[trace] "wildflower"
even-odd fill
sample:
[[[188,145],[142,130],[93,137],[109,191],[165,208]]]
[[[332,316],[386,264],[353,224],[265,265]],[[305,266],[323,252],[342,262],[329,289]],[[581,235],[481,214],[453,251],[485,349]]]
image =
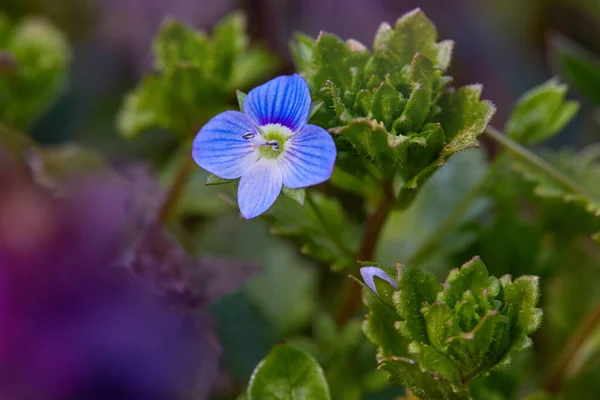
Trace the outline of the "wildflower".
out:
[[[377,291],[375,283],[374,278],[377,277],[387,282],[395,288],[395,290],[399,290],[397,282],[390,277],[386,272],[379,268],[371,266],[367,267],[360,268],[360,272],[364,282],[373,292],[379,295]]]
[[[311,103],[309,89],[303,78],[295,74],[291,76],[281,76],[251,90],[245,99],[242,112],[226,111],[211,119],[200,131],[194,140],[192,156],[198,165],[222,179],[240,179],[238,190],[238,201],[241,213],[248,220],[265,212],[275,201],[283,186],[294,189],[301,188],[324,182],[331,176],[336,156],[335,144],[327,131],[320,127],[306,123]]]

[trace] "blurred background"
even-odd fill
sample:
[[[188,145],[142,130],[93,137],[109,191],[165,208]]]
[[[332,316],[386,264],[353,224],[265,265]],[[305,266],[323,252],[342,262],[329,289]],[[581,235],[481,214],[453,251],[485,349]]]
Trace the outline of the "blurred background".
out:
[[[441,39],[455,39],[455,53],[450,69],[457,86],[478,82],[484,84],[483,98],[493,101],[499,109],[492,123],[502,128],[516,99],[526,90],[557,74],[548,56],[554,34],[561,33],[593,52],[600,54],[600,0],[585,0],[271,0],[2,0],[0,8],[12,20],[31,15],[44,16],[67,35],[74,55],[67,90],[31,129],[34,140],[51,146],[72,140],[98,151],[116,166],[146,161],[142,174],[155,175],[164,183],[173,177],[171,161],[179,141],[168,131],[155,130],[131,142],[117,134],[115,119],[123,103],[123,98],[153,66],[152,41],[165,17],[171,16],[208,33],[218,20],[234,9],[246,12],[250,39],[275,53],[278,61],[275,75],[294,71],[287,41],[298,31],[315,36],[323,29],[346,39],[351,37],[369,45],[381,21],[394,22],[400,15],[419,6],[436,25]],[[233,289],[238,283],[227,284],[220,294],[228,293],[200,317],[204,340],[194,345],[205,345],[205,371],[221,371],[210,376],[211,388],[199,386],[190,399],[202,399],[211,390],[213,398],[234,399],[257,363],[279,339],[287,338],[327,359],[319,361],[339,366],[327,375],[339,399],[389,399],[402,392],[388,388],[374,369],[373,350],[360,333],[360,321],[350,324],[340,337],[329,319],[319,314],[328,308],[329,288],[344,279],[303,256],[294,243],[269,234],[269,225],[263,220],[244,221],[211,189],[202,184],[207,174],[198,168],[192,177],[192,184],[182,199],[180,212],[194,215],[182,221],[187,234],[179,236],[184,247],[195,256],[226,257],[252,264],[243,271],[262,269],[238,290]],[[387,263],[405,258],[427,232],[427,223],[411,237],[392,226],[416,226],[422,223],[422,211],[430,205],[416,205],[415,211],[394,221],[383,239],[379,257]],[[600,117],[590,102],[574,91],[569,95],[582,101],[582,110],[573,124],[550,142],[550,146],[569,146],[579,149],[600,139]],[[447,186],[464,193],[479,176],[484,155],[457,156],[457,161],[440,172],[421,197],[430,198]],[[169,319],[161,305],[153,304],[137,285],[118,288],[116,304],[141,302],[147,314]],[[199,360],[190,360],[183,344],[142,363],[156,364],[168,359],[168,365],[190,365]],[[43,210],[54,209],[32,189],[13,183],[10,187],[30,201],[43,201]],[[173,343],[173,332],[163,332],[138,348],[140,354],[163,343]],[[97,399],[171,399],[168,395],[157,397],[113,391]],[[89,390],[47,398],[92,400],[90,387],[106,387],[105,381],[89,383]],[[134,342],[147,323],[142,315],[122,336]],[[345,370],[334,360],[348,360],[344,348],[360,349],[352,355],[360,367]],[[465,260],[470,238],[466,237],[447,251]],[[115,293],[111,276],[99,280],[98,293]],[[161,370],[127,378],[150,380],[167,373]],[[51,342],[43,349],[51,354],[69,343]],[[126,210],[126,217],[111,215],[104,220],[126,219],[142,211]],[[564,339],[576,323],[562,321]],[[96,304],[91,293],[92,310],[117,306]],[[77,204],[97,208],[97,202],[86,203],[93,194]],[[103,193],[124,193],[109,184]],[[214,356],[206,343],[218,343],[218,350]],[[66,360],[62,368],[76,368],[75,360]],[[67,387],[58,378],[50,383],[52,387]],[[468,170],[472,178],[457,175],[457,169]],[[38,227],[34,223],[22,233],[27,236]],[[22,265],[41,265],[38,261],[25,260]],[[109,229],[129,231],[135,228],[117,226]],[[116,363],[125,370],[136,369],[123,363]],[[486,141],[485,146],[492,154],[496,149]],[[98,229],[96,218],[87,229]],[[311,335],[321,338],[317,343],[306,338]],[[474,215],[487,207],[484,200]],[[3,398],[22,400],[7,393]],[[345,344],[333,345],[341,336]],[[114,212],[109,203],[105,212]],[[107,348],[118,346],[108,341]],[[129,343],[117,344],[130,349]]]
[[[434,21],[442,38],[450,38],[456,41],[452,71],[457,85],[479,82],[485,86],[484,97],[493,101],[499,107],[494,122],[499,127],[506,119],[516,98],[527,89],[544,81],[555,74],[548,58],[549,37],[554,32],[561,32],[593,51],[600,52],[600,2],[593,0],[535,0],[524,2],[517,0],[498,1],[453,0],[441,2],[433,0],[382,0],[366,1],[320,0],[295,1],[287,0],[204,1],[190,0],[85,0],[81,1],[17,0],[3,0],[2,8],[12,17],[36,14],[47,17],[67,34],[74,48],[74,60],[69,91],[34,130],[36,138],[45,143],[57,142],[70,138],[80,139],[110,152],[116,156],[133,154],[144,150],[123,143],[115,133],[113,117],[121,106],[123,93],[134,87],[138,79],[152,68],[151,42],[165,16],[172,16],[206,32],[225,14],[234,9],[246,11],[251,38],[263,44],[276,53],[280,61],[279,72],[288,73],[292,71],[288,42],[294,32],[300,31],[315,36],[322,30],[370,44],[377,28],[383,20],[391,22],[408,10],[419,7]],[[591,122],[579,119],[578,125],[556,140],[580,146],[595,140],[589,130],[578,128]]]

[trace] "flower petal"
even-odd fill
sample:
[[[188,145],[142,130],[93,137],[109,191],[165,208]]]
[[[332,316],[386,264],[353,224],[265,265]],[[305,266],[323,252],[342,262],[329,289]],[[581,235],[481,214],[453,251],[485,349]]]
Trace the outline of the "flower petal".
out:
[[[238,189],[238,202],[242,215],[247,219],[253,218],[263,213],[274,203],[281,191],[282,185],[282,175],[275,159],[262,158],[247,171],[241,177]]]
[[[194,140],[193,145],[192,155],[197,164],[208,171],[223,179],[237,179],[258,160],[259,156],[258,150],[254,148],[250,142],[241,136],[248,132],[254,132],[255,129],[250,121],[243,113],[235,111],[226,111],[212,118],[199,132]]]
[[[399,290],[397,282],[390,277],[386,272],[379,268],[370,266],[372,267],[366,267],[360,268],[360,273],[365,283],[374,293],[378,294],[376,288],[374,278],[375,277],[381,278],[393,286],[397,290]]]
[[[288,76],[281,76],[251,90],[245,99],[243,107],[246,115],[258,126],[277,123],[287,127],[296,133],[303,127],[307,120],[311,102],[309,90],[307,85],[304,79],[295,73],[294,75]]]
[[[285,144],[285,151],[278,157],[278,162],[282,172],[284,185],[290,188],[299,188],[314,185],[325,181],[329,179],[332,173],[336,157],[336,148],[333,140],[330,134],[322,128],[314,125],[305,125],[303,129],[295,136],[289,139]]]

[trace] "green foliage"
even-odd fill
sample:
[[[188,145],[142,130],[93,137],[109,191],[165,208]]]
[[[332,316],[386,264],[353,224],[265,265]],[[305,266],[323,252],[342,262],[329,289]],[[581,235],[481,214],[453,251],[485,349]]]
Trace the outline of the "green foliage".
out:
[[[322,369],[313,357],[305,352],[288,344],[279,344],[273,349],[264,360],[260,362],[254,371],[250,380],[247,396],[249,400],[300,400],[304,399],[325,400],[331,399],[327,382]]]
[[[263,80],[274,70],[275,61],[269,53],[255,46],[250,46],[245,30],[246,24],[245,17],[237,12],[226,17],[214,28],[212,38],[172,19],[167,19],[163,24],[153,44],[155,60],[155,73],[147,75],[127,97],[118,119],[118,129],[124,137],[134,137],[146,130],[156,128],[168,129],[183,138],[190,138],[207,121],[213,116],[226,109],[231,108],[232,96],[236,89],[244,89]]]
[[[334,199],[315,192],[308,198],[304,207],[298,207],[299,198],[295,199],[285,198],[280,198],[267,214],[274,219],[271,231],[278,235],[299,237],[303,240],[302,253],[311,257],[316,260],[330,264],[333,270],[341,270],[356,263],[355,257],[351,249],[355,249],[358,241],[358,228],[346,214],[340,203]]]
[[[400,289],[393,294],[394,309],[385,306],[379,301],[365,301],[370,311],[364,325],[365,335],[378,346],[378,366],[390,373],[390,379],[405,385],[422,400],[443,398],[450,399],[466,399],[471,398],[466,385],[472,380],[510,363],[513,355],[530,347],[532,343],[529,337],[541,324],[542,310],[536,307],[540,296],[538,278],[534,276],[522,276],[513,281],[508,274],[499,279],[490,275],[480,258],[474,258],[460,268],[451,270],[445,283],[441,285],[431,273],[398,264],[396,280]]]
[[[562,150],[557,152],[547,151],[540,155],[559,172],[562,179],[558,179],[542,170],[536,165],[523,158],[518,158],[517,170],[522,173],[525,178],[535,183],[534,193],[542,197],[558,198],[566,202],[573,202],[581,205],[589,212],[595,215],[600,215],[600,191],[597,183],[600,178],[600,163],[593,157],[585,157],[585,154],[578,153],[568,150]]]
[[[519,143],[528,144],[536,144],[552,137],[561,130],[569,123],[579,110],[579,104],[574,101],[566,101],[565,99],[569,86],[559,83],[557,79],[552,79],[547,82],[532,89],[523,94],[514,108],[511,116],[506,124],[505,131],[508,136]]]
[[[600,215],[600,193],[596,184],[598,173],[597,151],[595,147],[585,150],[580,155],[567,150],[556,152],[547,152],[541,157],[530,151],[499,132],[491,130],[490,135],[507,148],[513,157],[515,168],[528,180],[535,184],[534,193],[542,197],[560,199],[565,202],[579,204],[586,210],[596,216]]]
[[[210,250],[212,254],[251,260],[262,266],[262,272],[247,283],[244,290],[255,306],[268,321],[270,326],[280,338],[306,328],[310,323],[317,307],[318,277],[308,260],[300,254],[296,248],[281,238],[270,234],[267,226],[259,221],[252,223],[241,223],[240,219],[233,214],[226,217],[214,218],[190,241],[189,246],[194,249]],[[228,206],[217,198],[213,199],[204,191],[200,196],[192,196],[198,208],[204,211],[203,218],[207,217],[208,206],[215,207],[213,200]],[[233,231],[242,240],[231,240]],[[241,334],[242,344],[252,348],[252,343],[245,342]],[[255,366],[258,360],[254,360],[251,369]],[[199,198],[204,200],[204,205],[200,204]],[[289,207],[299,207],[293,203]],[[234,323],[230,328],[236,330]],[[199,182],[201,188],[206,188]]]
[[[596,104],[600,104],[600,57],[583,48],[579,45],[568,38],[558,34],[553,37],[552,44],[552,59],[555,66],[563,77],[574,86],[577,90]]]
[[[314,99],[325,104],[314,114],[313,123],[329,129],[338,139],[338,148],[361,156],[363,161],[376,165],[382,180],[399,174],[405,182],[400,192],[397,208],[405,208],[412,202],[423,183],[455,153],[478,145],[476,138],[484,131],[495,111],[494,105],[486,101],[480,101],[481,87],[477,85],[469,86],[457,90],[446,87],[452,78],[443,75],[450,62],[453,43],[449,41],[438,42],[435,27],[418,8],[401,17],[393,27],[383,23],[375,38],[372,53],[363,45],[353,40],[344,41],[332,34],[321,33],[310,48],[310,39],[305,36],[298,36],[292,46],[296,66],[305,75]]]
[[[71,54],[67,41],[63,34],[45,20],[38,18],[30,18],[24,19],[12,25],[4,14],[0,13],[0,122],[16,129],[25,130],[31,126],[55,101],[65,88],[67,81],[68,68],[71,60]]]
[[[303,336],[289,340],[289,343],[305,350],[315,357],[322,366],[330,388],[332,399],[357,400],[369,398],[376,393],[380,393],[384,390],[393,390],[386,381],[386,374],[376,370],[375,353],[375,346],[366,339],[361,331],[361,322],[357,320],[352,320],[342,327],[338,327],[332,317],[322,312],[314,320],[311,336]]]

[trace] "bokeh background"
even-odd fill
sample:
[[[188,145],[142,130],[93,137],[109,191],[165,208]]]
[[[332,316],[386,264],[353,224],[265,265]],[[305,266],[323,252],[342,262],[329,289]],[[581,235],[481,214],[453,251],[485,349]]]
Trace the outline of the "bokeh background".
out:
[[[483,97],[493,101],[499,109],[492,124],[502,127],[516,99],[526,90],[547,80],[556,73],[549,59],[550,39],[558,31],[594,52],[600,53],[600,0],[347,0],[2,0],[0,9],[14,19],[30,15],[43,15],[68,35],[74,54],[68,88],[49,112],[34,125],[32,135],[39,143],[50,144],[76,141],[101,152],[113,163],[124,164],[138,160],[149,161],[148,169],[164,181],[172,177],[170,164],[177,145],[177,139],[165,131],[153,131],[132,142],[118,136],[114,120],[123,103],[123,98],[152,67],[151,41],[164,18],[171,16],[208,32],[219,19],[233,10],[246,12],[251,39],[278,55],[277,73],[291,73],[293,68],[287,42],[297,30],[315,37],[322,30],[369,44],[381,21],[391,22],[407,11],[419,6],[437,26],[441,37],[456,40],[455,54],[450,71],[457,85],[479,82],[484,85]],[[193,254],[232,257],[261,265],[262,272],[247,282],[241,289],[213,304],[205,322],[215,327],[223,354],[213,369],[221,371],[212,390],[215,398],[235,398],[257,363],[278,340],[287,337],[302,345],[305,336],[317,328],[326,337],[329,328],[326,322],[314,324],[321,310],[328,310],[329,288],[343,279],[302,255],[293,243],[271,235],[265,221],[242,221],[228,205],[202,184],[207,175],[198,169],[192,179],[193,185],[181,202],[195,210],[195,217],[185,222],[193,227],[182,245]],[[599,115],[588,101],[572,91],[571,96],[582,101],[582,110],[575,121],[561,134],[549,143],[555,147],[568,145],[578,149],[600,139]],[[393,261],[411,246],[406,234],[390,229],[383,241],[380,257],[385,261]],[[396,391],[378,392],[380,377],[362,375],[356,385],[375,388],[369,398],[389,399]],[[438,181],[457,186],[463,180],[456,176],[456,166],[449,166]],[[464,157],[457,162],[477,176],[481,160]],[[353,390],[347,372],[340,380],[346,387],[348,399],[361,398],[362,389]],[[348,341],[354,343],[362,340],[358,322],[346,334]],[[368,368],[373,367],[372,350],[366,343],[363,357]],[[146,308],[162,316],[162,309],[146,304]],[[396,222],[410,227],[410,216]],[[430,196],[444,187],[431,185]],[[189,361],[184,355],[171,362]],[[492,154],[495,150],[492,144],[484,142]],[[175,348],[165,353],[174,354],[182,349]],[[333,350],[331,357],[343,357]],[[129,290],[122,289],[127,296],[133,296]]]
[[[493,123],[500,126],[507,117],[516,98],[527,89],[544,81],[555,74],[548,58],[549,39],[553,32],[561,32],[593,51],[600,52],[600,2],[593,0],[534,0],[525,2],[517,0],[498,1],[453,0],[440,2],[433,0],[375,0],[371,1],[317,0],[248,0],[244,1],[140,0],[59,0],[4,0],[2,8],[13,17],[34,14],[44,15],[67,33],[75,52],[70,89],[57,106],[38,125],[34,135],[41,141],[50,143],[72,138],[84,140],[118,155],[127,155],[142,151],[133,144],[125,146],[115,133],[113,117],[121,105],[122,97],[152,65],[151,41],[165,16],[172,16],[206,32],[229,11],[236,9],[246,11],[251,37],[276,53],[280,59],[280,72],[292,72],[288,42],[294,32],[300,31],[315,36],[322,30],[332,32],[343,38],[354,38],[369,45],[381,21],[393,21],[408,10],[419,7],[435,22],[441,37],[454,39],[456,43],[452,72],[458,85],[478,82],[484,85],[484,95],[499,107]],[[578,128],[590,122],[580,118],[578,125],[556,140],[581,146],[594,140],[589,130]]]

